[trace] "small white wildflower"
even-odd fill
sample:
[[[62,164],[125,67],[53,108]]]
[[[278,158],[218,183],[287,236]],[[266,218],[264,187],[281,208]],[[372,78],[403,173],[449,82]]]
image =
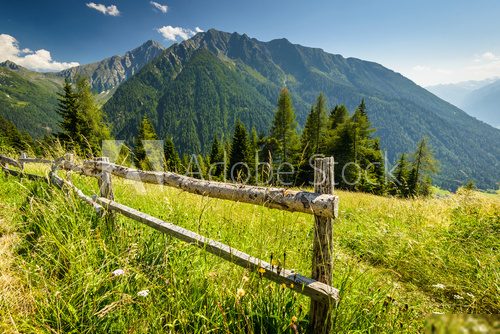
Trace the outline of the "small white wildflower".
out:
[[[114,276],[120,276],[125,274],[124,270],[122,269],[117,269],[113,271],[112,274]]]
[[[473,299],[476,297],[471,293],[466,293],[467,296]]]
[[[440,283],[436,284],[431,286],[437,289],[444,289],[445,287],[445,285]]]
[[[240,288],[238,288],[237,291],[237,298],[239,298],[239,299],[244,297],[246,293],[244,289]]]
[[[457,294],[456,294],[452,297],[456,300],[462,300],[463,298],[463,297]]]
[[[149,291],[147,288],[146,290],[142,290],[137,293],[138,296],[143,297],[147,297],[149,295]]]

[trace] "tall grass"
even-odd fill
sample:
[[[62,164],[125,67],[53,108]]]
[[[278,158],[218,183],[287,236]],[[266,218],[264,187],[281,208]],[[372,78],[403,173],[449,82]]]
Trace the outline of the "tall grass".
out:
[[[294,333],[307,331],[309,299],[246,270],[211,255],[202,250],[171,238],[129,219],[118,216],[112,226],[98,216],[85,203],[44,184],[22,181],[25,191],[20,193],[24,200],[15,218],[22,241],[17,248],[17,265],[24,274],[22,279],[34,308],[28,316],[11,315],[20,332],[73,333],[127,332],[218,333]],[[498,198],[481,199],[469,208],[464,206],[474,194],[462,194],[443,200],[424,200],[408,201],[340,191],[341,218],[335,222],[335,259],[334,286],[340,289],[341,300],[333,312],[333,332],[421,332],[424,328],[424,319],[433,312],[498,312],[498,225]],[[269,209],[256,206],[206,198],[165,187],[144,184],[141,190],[135,183],[112,178],[117,201],[223,242],[262,259],[279,259],[284,266],[308,276],[311,266],[312,216]],[[74,175],[72,180],[88,194],[97,193],[96,181]],[[2,177],[2,184],[13,185],[17,179]],[[14,190],[10,191],[1,195],[8,198]],[[432,287],[441,283],[443,288]]]

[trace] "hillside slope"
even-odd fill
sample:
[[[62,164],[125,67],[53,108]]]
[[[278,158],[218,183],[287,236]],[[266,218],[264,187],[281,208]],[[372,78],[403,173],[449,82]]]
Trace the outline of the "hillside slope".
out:
[[[56,111],[57,101],[57,92],[61,90],[62,79],[52,74],[39,73],[30,71],[9,61],[0,63],[0,115],[14,123],[20,130],[25,131],[36,137],[40,137],[46,134],[58,131],[58,126],[59,116]]]
[[[467,95],[463,102],[463,109],[467,111],[479,119],[492,125],[500,129],[500,80],[497,81],[473,91]]]
[[[119,120],[114,127],[115,134],[121,139],[132,140],[136,133],[137,120],[145,114],[151,116],[161,137],[172,135],[176,144],[183,151],[207,151],[198,144],[207,140],[203,133],[226,133],[232,125],[232,120],[221,120],[222,108],[216,101],[227,100],[226,91],[210,92],[207,87],[223,85],[228,76],[198,76],[196,82],[181,74],[186,68],[202,73],[206,68],[204,63],[192,64],[198,49],[204,49],[213,54],[210,61],[224,67],[246,85],[231,86],[238,91],[238,100],[245,96],[251,97],[245,101],[228,104],[231,116],[239,115],[238,109],[248,108],[248,112],[240,116],[248,126],[255,126],[261,131],[265,131],[270,124],[267,120],[272,114],[280,87],[286,85],[292,93],[300,125],[304,123],[310,105],[320,92],[324,92],[331,105],[344,102],[351,110],[364,98],[368,107],[368,114],[382,139],[382,147],[387,151],[389,160],[394,161],[399,153],[413,150],[417,141],[424,136],[428,136],[437,156],[441,163],[442,171],[438,178],[438,184],[450,188],[455,188],[471,177],[483,188],[494,188],[499,180],[498,169],[500,165],[500,131],[477,120],[402,76],[376,63],[330,54],[318,49],[295,45],[284,39],[262,42],[244,35],[221,32],[213,29],[171,47],[121,86],[104,107],[110,119]],[[205,98],[212,111],[206,119],[207,111],[198,115],[198,101]],[[172,126],[168,124],[185,124],[191,122],[190,139],[185,138],[185,128]],[[173,81],[177,87],[186,86],[185,90],[172,91]],[[265,113],[261,112],[264,99],[269,107]],[[195,95],[193,86],[200,88]],[[259,114],[263,122],[256,122]],[[175,109],[186,111],[181,115]]]
[[[470,115],[495,127],[500,128],[500,79],[496,78],[491,78],[479,81],[469,81],[452,84],[445,84],[425,87],[431,92],[444,100],[449,102],[465,111]]]

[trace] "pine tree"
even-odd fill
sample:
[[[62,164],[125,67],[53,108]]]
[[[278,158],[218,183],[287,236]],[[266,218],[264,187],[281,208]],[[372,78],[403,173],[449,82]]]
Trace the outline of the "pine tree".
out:
[[[322,92],[318,97],[315,105],[311,107],[311,110],[307,117],[301,138],[301,158],[299,164],[298,182],[302,184],[313,181],[313,170],[310,161],[314,155],[325,154],[327,150],[327,127],[328,119],[326,113],[326,100]]]
[[[275,143],[273,144],[271,153],[275,162],[279,163],[288,162],[292,162],[299,145],[297,130],[297,123],[290,94],[287,88],[282,88],[278,101],[278,107],[276,111],[270,133],[270,140]]]
[[[224,146],[218,139],[215,135],[212,143],[211,150],[209,156],[209,161],[211,166],[213,166],[211,171],[210,169],[211,176],[215,176],[218,177],[223,175],[224,171]]]
[[[260,139],[256,129],[255,126],[252,126],[252,128],[250,136],[250,148],[252,155],[253,156],[257,155],[258,157],[259,151]]]
[[[241,121],[237,120],[234,131],[229,158],[228,177],[234,181],[246,181],[249,176],[250,171],[247,167],[249,162],[249,146],[247,130]]]
[[[339,127],[338,126],[346,121],[349,117],[349,113],[345,105],[341,104],[342,105],[336,105],[332,110],[329,117],[329,127],[332,131]]]
[[[386,175],[385,170],[384,159],[382,151],[380,147],[380,142],[379,138],[375,138],[375,141],[373,150],[374,154],[371,159],[373,167],[373,173],[375,177],[375,185],[373,191],[376,194],[381,195],[386,192]]]
[[[359,111],[362,115],[367,116],[366,107],[364,98],[362,98],[360,105],[359,104],[358,108]]]
[[[438,171],[438,164],[434,157],[432,152],[427,143],[427,139],[424,137],[418,144],[416,150],[413,155],[411,170],[409,177],[409,191],[411,196],[428,195],[432,182],[431,176]]]
[[[77,82],[75,95],[77,100],[77,113],[80,124],[80,129],[81,133],[80,140],[80,148],[86,153],[92,156],[98,154],[101,150],[102,140],[110,139],[110,133],[109,129],[105,123],[102,111],[96,102],[89,82],[87,78],[79,78]]]
[[[398,161],[397,166],[394,173],[394,179],[391,186],[390,193],[393,195],[401,197],[409,197],[410,191],[408,185],[409,171],[409,167],[408,162],[406,158],[406,154],[402,153]]]
[[[165,168],[168,171],[179,173],[180,171],[181,162],[179,156],[179,155],[176,149],[172,138],[168,137],[165,141],[164,146]]]
[[[316,103],[312,108],[306,120],[301,140],[302,144],[302,151],[306,153],[305,155],[309,157],[315,154],[320,154],[324,153],[326,141],[327,120],[326,109],[326,100],[322,92],[318,97]]]
[[[158,137],[153,126],[149,120],[146,116],[144,116],[139,126],[138,136],[135,141],[134,160],[136,167],[145,170],[153,170],[155,166],[154,165],[154,161],[151,161],[151,155],[150,148],[145,141],[158,140]]]
[[[58,93],[58,105],[57,112],[61,117],[60,125],[62,132],[58,134],[58,137],[65,142],[71,147],[77,145],[81,142],[81,136],[82,128],[81,130],[82,121],[78,109],[77,95],[69,79],[66,79],[63,88],[63,93]]]

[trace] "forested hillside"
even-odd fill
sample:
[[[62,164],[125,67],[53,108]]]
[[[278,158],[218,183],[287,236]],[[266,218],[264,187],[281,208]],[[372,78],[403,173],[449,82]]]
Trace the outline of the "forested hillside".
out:
[[[57,98],[57,92],[62,88],[62,79],[50,74],[37,73],[28,70],[11,62],[7,61],[0,64],[0,115],[11,121],[21,130],[29,132],[33,136],[40,137],[58,131],[58,127],[59,117],[56,112]]]
[[[352,111],[363,97],[366,102],[368,115],[381,139],[381,145],[388,153],[388,158],[393,162],[400,153],[410,151],[423,136],[428,137],[438,159],[441,163],[441,172],[436,182],[444,187],[455,188],[472,177],[481,188],[496,188],[500,155],[500,131],[474,119],[459,109],[440,99],[401,75],[372,62],[329,54],[321,50],[292,44],[285,39],[261,42],[244,35],[226,33],[214,30],[209,30],[179,44],[175,44],[121,86],[103,108],[113,122],[115,136],[133,142],[139,122],[145,114],[150,117],[160,137],[172,136],[177,147],[184,152],[207,153],[206,134],[225,134],[234,125],[234,117],[240,117],[248,127],[256,126],[259,131],[267,131],[271,123],[267,120],[273,111],[280,88],[286,84],[293,97],[299,123],[303,127],[310,106],[320,91],[324,93],[332,109],[334,104],[343,103]],[[226,111],[227,101],[231,101],[230,110]],[[199,49],[209,50],[200,54]],[[232,87],[229,91],[223,87]]]

